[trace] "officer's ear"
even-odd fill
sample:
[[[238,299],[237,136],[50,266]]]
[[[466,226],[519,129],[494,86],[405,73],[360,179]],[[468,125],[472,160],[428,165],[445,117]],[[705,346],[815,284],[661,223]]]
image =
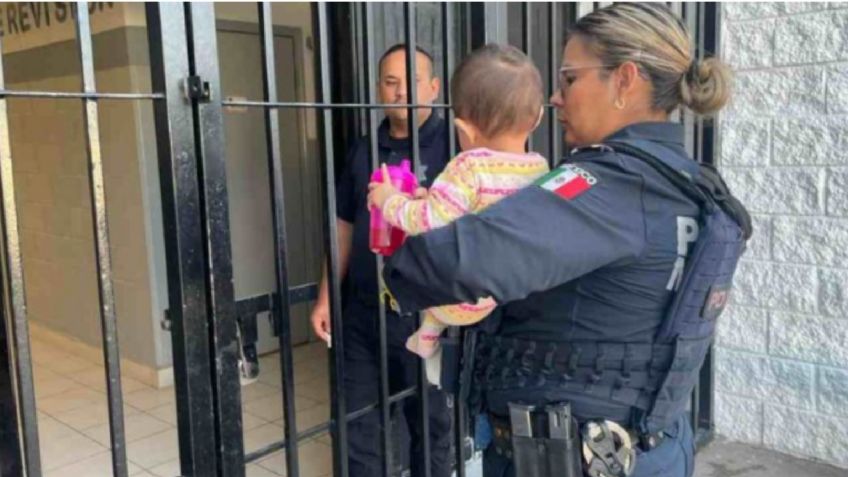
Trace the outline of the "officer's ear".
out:
[[[467,140],[467,144],[475,144],[481,135],[477,127],[471,123],[463,119],[459,118],[455,118],[454,123],[460,135],[464,135]]]
[[[634,88],[640,77],[639,68],[633,61],[626,61],[619,66],[616,70],[616,80],[619,97],[627,96]]]
[[[531,131],[535,130],[540,125],[542,120],[544,116],[545,108],[543,104],[540,108],[539,114],[536,122]]]

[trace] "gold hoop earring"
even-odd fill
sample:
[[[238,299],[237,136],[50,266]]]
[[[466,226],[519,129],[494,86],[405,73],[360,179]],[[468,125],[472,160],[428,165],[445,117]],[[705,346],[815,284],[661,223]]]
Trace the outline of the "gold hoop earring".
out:
[[[626,107],[626,105],[625,101],[619,98],[614,101],[614,105],[617,109],[622,110]]]

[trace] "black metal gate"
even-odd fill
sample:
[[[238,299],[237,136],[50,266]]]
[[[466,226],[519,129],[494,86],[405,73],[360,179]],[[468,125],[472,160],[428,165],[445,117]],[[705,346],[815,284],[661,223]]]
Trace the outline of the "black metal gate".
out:
[[[342,148],[351,137],[370,133],[372,164],[377,164],[377,114],[381,108],[406,107],[414,118],[418,107],[415,88],[409,83],[410,104],[389,106],[376,104],[375,4],[312,4],[318,102],[282,102],[277,95],[271,3],[256,4],[262,53],[263,97],[228,101],[221,97],[215,11],[212,4],[151,3],[146,6],[153,93],[101,93],[95,87],[88,5],[80,1],[76,8],[79,54],[82,66],[82,87],[80,93],[5,90],[0,59],[0,188],[2,192],[3,325],[0,329],[0,476],[41,476],[38,433],[20,246],[6,103],[20,97],[83,102],[88,159],[107,388],[113,469],[115,476],[128,476],[115,308],[98,123],[99,101],[149,101],[153,103],[161,189],[169,303],[167,320],[172,338],[181,474],[185,476],[245,476],[245,465],[282,449],[286,450],[285,470],[289,476],[299,476],[298,443],[329,430],[333,444],[333,476],[347,476],[347,423],[370,412],[379,412],[383,431],[381,441],[384,475],[391,474],[391,405],[418,394],[423,422],[427,424],[426,378],[421,371],[418,385],[390,395],[387,374],[385,309],[381,306],[379,320],[381,366],[378,401],[363,409],[349,409],[344,400],[344,344],[340,333],[334,333],[328,370],[332,403],[330,421],[308,429],[297,429],[290,315],[291,305],[315,298],[315,284],[289,287],[281,139],[289,132],[281,130],[277,110],[288,108],[318,110],[321,148],[324,243],[329,262],[332,329],[342,330],[334,183]],[[224,107],[259,108],[264,114],[270,182],[276,288],[274,293],[237,301],[234,293],[224,145]],[[549,94],[555,88],[563,31],[579,15],[599,6],[595,4],[440,4],[443,88],[460,55],[487,41],[512,42],[534,57],[545,76]],[[247,454],[244,449],[238,364],[240,349],[238,319],[270,310],[279,341],[284,433],[277,442]],[[698,55],[717,51],[717,8],[715,4],[675,4],[697,36]],[[712,368],[709,360],[692,400],[692,420],[701,437],[709,437],[712,425]],[[698,160],[711,161],[715,134],[711,122],[685,116],[691,151]],[[562,153],[561,133],[551,113],[548,122],[534,136],[531,146],[553,159]],[[470,459],[462,404],[456,402],[454,447],[458,464]],[[404,40],[409,52],[417,45],[415,4],[403,4]],[[411,158],[418,167],[418,129],[410,128]],[[443,104],[427,105],[451,119],[447,92]],[[414,55],[407,54],[407,76],[415,78]],[[465,465],[456,465],[456,475],[466,475]],[[452,150],[457,149],[452,129],[448,140]],[[424,462],[429,462],[429,447],[424,444]]]

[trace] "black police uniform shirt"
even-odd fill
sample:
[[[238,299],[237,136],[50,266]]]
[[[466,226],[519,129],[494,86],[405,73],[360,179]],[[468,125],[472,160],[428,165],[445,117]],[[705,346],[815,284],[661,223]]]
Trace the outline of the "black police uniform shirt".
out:
[[[349,266],[343,285],[344,301],[348,304],[352,298],[365,306],[378,307],[378,291],[375,255],[369,250],[369,236],[370,214],[367,205],[368,186],[372,172],[370,149],[370,140],[363,136],[349,151],[344,169],[337,183],[336,193],[337,217],[353,225],[353,239]],[[419,128],[419,157],[425,180],[421,181],[421,174],[418,174],[421,187],[428,187],[442,171],[450,158],[448,148],[446,122],[434,112]],[[404,159],[410,159],[410,139],[395,139],[390,136],[388,119],[384,119],[378,129],[379,162],[397,165]]]
[[[600,148],[577,156],[577,163],[569,159],[538,182],[476,214],[466,216],[445,227],[411,238],[387,262],[383,277],[405,313],[448,303],[473,302],[479,297],[490,296],[504,305],[497,335],[533,340],[652,343],[670,298],[679,250],[685,255],[691,238],[684,226],[699,213],[698,206],[644,161]],[[486,394],[490,411],[504,415],[509,400],[549,402],[563,399],[572,402],[576,416],[586,418],[601,417],[623,421],[629,418],[630,407],[592,397],[570,394],[550,383],[547,388],[534,390],[529,388]],[[682,126],[670,123],[644,123],[628,126],[610,136],[607,140],[645,140],[664,151],[660,159],[678,169],[696,175],[697,165],[685,152]]]

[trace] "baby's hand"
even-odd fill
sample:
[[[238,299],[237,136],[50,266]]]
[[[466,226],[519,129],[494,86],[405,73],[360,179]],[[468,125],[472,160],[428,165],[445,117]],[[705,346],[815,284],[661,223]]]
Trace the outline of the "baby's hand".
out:
[[[393,195],[400,193],[391,183],[390,176],[386,165],[382,164],[382,182],[373,182],[369,183],[368,206],[373,207],[382,208],[385,202]]]
[[[424,187],[419,187],[415,190],[414,195],[414,199],[418,200],[421,199],[425,199],[428,197],[428,193],[429,193],[428,189]]]

